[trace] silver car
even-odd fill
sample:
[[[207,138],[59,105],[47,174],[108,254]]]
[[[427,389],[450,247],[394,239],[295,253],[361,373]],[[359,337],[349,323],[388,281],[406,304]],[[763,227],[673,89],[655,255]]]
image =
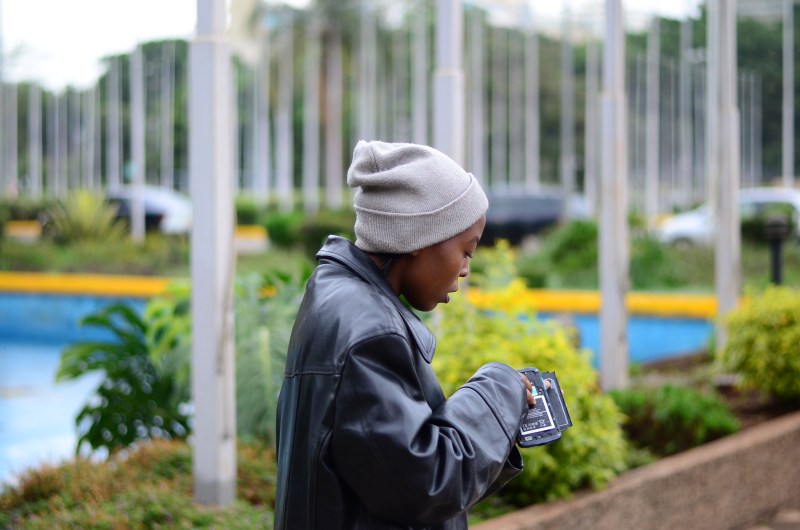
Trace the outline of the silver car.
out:
[[[654,235],[661,242],[677,246],[711,246],[714,236],[714,227],[708,204],[704,204],[692,210],[665,218],[655,230]],[[794,229],[794,238],[800,240],[800,190],[789,188],[767,187],[741,189],[739,193],[739,213],[742,220],[752,219],[760,216],[768,209],[777,205],[786,205],[792,208],[793,212],[791,225]]]

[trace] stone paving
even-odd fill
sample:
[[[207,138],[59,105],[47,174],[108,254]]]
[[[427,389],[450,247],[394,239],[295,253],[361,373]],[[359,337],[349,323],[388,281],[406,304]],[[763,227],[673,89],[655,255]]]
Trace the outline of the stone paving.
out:
[[[796,508],[781,509],[770,521],[757,525],[748,527],[746,530],[800,530],[800,507]]]

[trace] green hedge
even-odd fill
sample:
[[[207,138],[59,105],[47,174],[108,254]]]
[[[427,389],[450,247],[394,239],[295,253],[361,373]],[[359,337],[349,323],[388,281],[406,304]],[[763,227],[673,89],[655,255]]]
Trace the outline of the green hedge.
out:
[[[53,205],[56,201],[51,198],[40,198],[38,199],[26,196],[13,199],[0,199],[0,210],[6,210],[10,220],[19,221],[17,220],[25,221],[40,220]]]
[[[339,211],[324,210],[314,214],[306,214],[300,211],[269,213],[264,223],[270,242],[281,248],[299,248],[308,256],[314,256],[329,235],[340,235],[355,242],[354,228],[355,214],[352,209],[344,209]]]
[[[784,400],[800,400],[800,291],[789,287],[772,286],[759,293],[751,293],[740,306],[724,317],[724,323],[727,335],[726,344],[716,360],[723,369],[740,374],[743,386],[760,390]]]
[[[598,280],[598,224],[592,221],[573,221],[556,228],[543,239],[541,248],[532,256],[523,256],[516,261],[520,276],[525,279],[528,286],[534,288],[596,288]],[[688,281],[680,272],[675,255],[657,241],[631,228],[630,260],[630,280],[633,289],[641,290],[685,285]]]

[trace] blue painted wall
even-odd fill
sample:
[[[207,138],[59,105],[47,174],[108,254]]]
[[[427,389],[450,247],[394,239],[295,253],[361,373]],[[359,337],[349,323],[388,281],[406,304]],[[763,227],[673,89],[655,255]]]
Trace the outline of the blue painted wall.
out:
[[[628,337],[629,361],[635,363],[644,363],[694,353],[707,347],[714,331],[711,321],[700,319],[634,316],[628,318]],[[539,316],[543,319],[557,318],[561,321],[570,323],[577,328],[582,346],[592,351],[594,368],[599,368],[600,335],[599,319],[597,315],[575,314],[567,318],[546,313]]]
[[[85,296],[0,293],[0,341],[26,341],[68,343],[85,340],[93,340],[109,338],[108,332],[97,328],[81,326],[81,319],[113,303],[124,302],[142,312],[147,300],[126,298]]]

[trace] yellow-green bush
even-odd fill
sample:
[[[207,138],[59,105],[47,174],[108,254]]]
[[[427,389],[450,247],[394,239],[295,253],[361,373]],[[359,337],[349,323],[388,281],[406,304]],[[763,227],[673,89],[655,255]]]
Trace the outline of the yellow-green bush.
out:
[[[727,331],[727,340],[717,360],[723,368],[740,374],[742,386],[760,390],[785,400],[800,399],[800,291],[788,287],[770,286],[761,293],[749,296],[743,304],[725,316],[725,327]]]
[[[116,219],[117,207],[106,202],[101,194],[87,190],[77,189],[69,192],[66,197],[60,200],[50,208],[49,213],[51,224],[48,229],[54,239],[61,243],[69,244],[82,241],[116,241],[123,238],[125,234],[125,227],[123,223]]]
[[[554,323],[537,321],[534,311],[515,303],[524,285],[517,279],[491,297],[482,297],[476,305],[460,294],[454,297],[435,324],[438,343],[434,367],[447,395],[451,394],[483,364],[492,361],[503,362],[518,369],[531,366],[557,373],[574,424],[557,442],[547,446],[522,450],[526,470],[503,490],[502,496],[513,504],[522,505],[567,496],[573,491],[584,486],[600,487],[625,468],[627,445],[621,428],[622,416],[612,399],[601,392],[598,386],[596,373],[591,364],[589,350],[575,348],[572,334],[565,328]]]

